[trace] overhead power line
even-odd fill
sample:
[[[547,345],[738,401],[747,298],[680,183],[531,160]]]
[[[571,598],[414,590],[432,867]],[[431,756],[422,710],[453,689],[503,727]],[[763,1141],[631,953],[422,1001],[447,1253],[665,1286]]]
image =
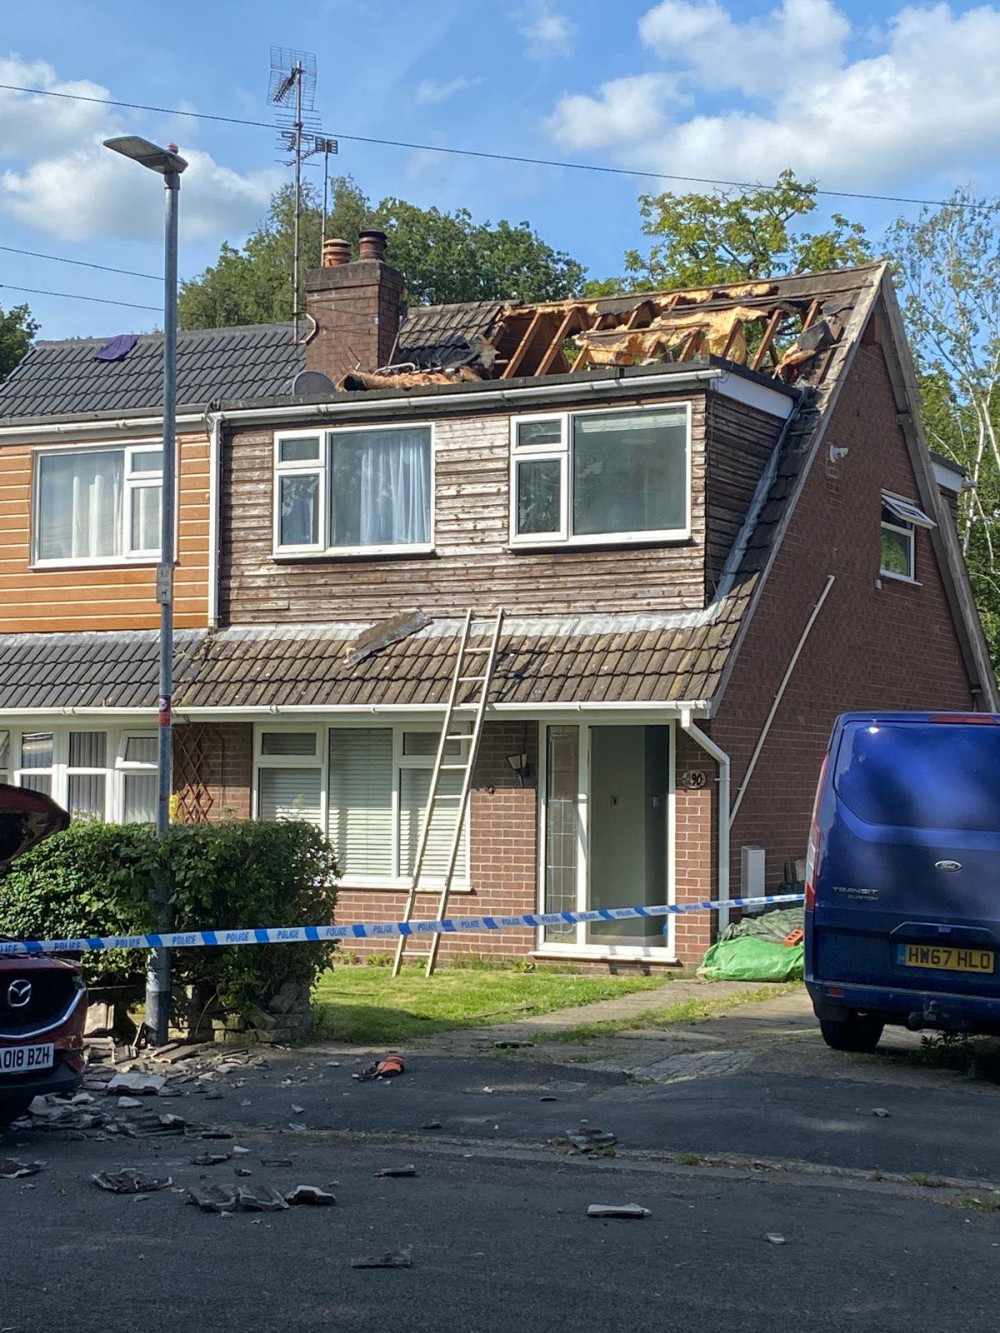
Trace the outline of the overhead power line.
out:
[[[601,164],[582,163],[428,144],[335,132],[335,137],[344,141],[480,159],[636,178],[757,190],[761,183],[632,169]],[[273,130],[271,123],[255,120],[62,92],[46,89],[0,83],[0,89],[31,94],[235,125]],[[817,188],[815,194],[827,197],[944,207],[952,201],[852,191],[841,191]],[[950,205],[958,208],[975,210],[992,207],[991,203],[973,202]]]
[[[94,302],[162,313],[162,307],[134,303],[93,296],[82,295],[77,293],[66,293],[20,286],[0,282],[0,290],[8,290],[23,293]]]
[[[160,282],[164,281],[162,275],[154,275],[72,258],[33,251],[5,245],[0,245],[0,251],[68,264],[78,266],[86,267],[113,274],[136,277]]]

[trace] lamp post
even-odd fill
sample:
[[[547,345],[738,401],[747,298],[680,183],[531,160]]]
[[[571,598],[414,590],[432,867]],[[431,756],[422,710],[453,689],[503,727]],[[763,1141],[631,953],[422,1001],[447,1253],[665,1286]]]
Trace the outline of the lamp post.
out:
[[[176,474],[177,320],[178,216],[180,176],[188,165],[172,144],[164,148],[138,136],[124,136],[106,140],[104,146],[163,176],[165,189],[163,461],[160,524],[160,559],[157,570],[156,593],[161,610],[159,652],[157,837],[164,838],[169,828],[173,751],[172,714],[173,605]],[[170,1000],[170,951],[158,947],[151,952],[147,970],[146,1023],[152,1045],[159,1046],[168,1041]],[[168,932],[172,925],[169,885],[161,882],[150,885],[149,900],[158,933]]]

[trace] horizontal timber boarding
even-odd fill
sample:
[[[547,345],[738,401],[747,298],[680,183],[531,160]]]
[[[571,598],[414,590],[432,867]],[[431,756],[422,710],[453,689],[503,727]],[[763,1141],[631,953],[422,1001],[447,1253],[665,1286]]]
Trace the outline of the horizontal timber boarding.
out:
[[[38,568],[31,568],[32,447],[28,446],[0,447],[0,633],[57,632],[154,629],[159,625],[159,608],[155,599],[155,562]],[[176,570],[175,624],[178,629],[203,627],[207,624],[208,538],[210,519],[210,449],[206,436],[181,436],[178,499],[178,564]]]
[[[233,430],[223,443],[220,602],[223,620],[229,623],[310,622],[384,617],[415,606],[434,616],[454,615],[468,607],[501,604],[511,613],[693,610],[704,604],[704,476],[705,400],[702,392],[692,395],[659,395],[656,401],[692,403],[692,539],[660,546],[601,546],[511,551],[509,541],[510,413],[483,411],[474,416],[449,416],[436,421],[434,554],[280,560],[272,559],[273,428]],[[432,417],[432,404],[419,404],[421,421]]]

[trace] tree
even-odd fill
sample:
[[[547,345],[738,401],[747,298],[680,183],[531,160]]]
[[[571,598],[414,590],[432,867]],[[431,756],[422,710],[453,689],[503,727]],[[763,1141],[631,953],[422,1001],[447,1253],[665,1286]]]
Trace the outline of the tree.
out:
[[[915,222],[900,218],[887,233],[888,249],[903,298],[903,309],[923,386],[923,419],[930,446],[963,465],[971,485],[961,498],[960,535],[995,666],[1000,658],[1000,449],[1000,202],[974,198],[967,190],[957,190],[941,208],[923,210]]]
[[[557,299],[579,293],[585,270],[565,253],[553,250],[525,223],[475,223],[467,209],[450,213],[420,207],[389,197],[374,207],[349,176],[335,180],[326,235],[350,239],[355,257],[360,230],[378,227],[388,235],[387,258],[405,275],[405,298],[414,305],[508,298],[527,301]],[[267,216],[240,249],[224,243],[217,263],[181,286],[180,323],[186,329],[281,321],[291,318],[294,190],[289,185],[274,193]],[[321,215],[317,191],[306,185],[300,226],[301,272],[320,264]]]
[[[12,307],[6,314],[0,307],[0,382],[6,379],[30,348],[31,343],[40,326],[33,317],[27,304],[22,304]]]
[[[862,226],[834,213],[830,229],[815,234],[798,230],[791,224],[816,210],[817,187],[814,182],[799,182],[791,170],[784,170],[773,185],[746,191],[717,191],[713,193],[641,195],[639,201],[643,234],[656,238],[647,255],[633,249],[625,254],[626,277],[587,284],[588,296],[608,295],[623,291],[692,287],[759,279],[778,273],[817,271],[868,262],[873,256]]]

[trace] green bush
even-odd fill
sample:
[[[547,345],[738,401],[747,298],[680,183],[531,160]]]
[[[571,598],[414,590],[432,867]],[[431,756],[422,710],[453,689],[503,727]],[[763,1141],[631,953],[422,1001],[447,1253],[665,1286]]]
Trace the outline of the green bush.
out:
[[[60,938],[147,932],[154,927],[147,902],[150,885],[163,875],[170,889],[175,930],[224,929],[319,924],[333,920],[336,870],[332,847],[311,823],[233,821],[212,824],[174,825],[161,843],[148,825],[77,824],[43,842],[0,873],[0,933],[25,938]],[[183,949],[173,954],[176,986],[197,985],[207,997],[215,994],[226,1009],[241,1014],[263,1003],[287,981],[310,984],[320,970],[330,964],[330,944],[293,944],[289,945]],[[142,981],[146,955],[138,951],[87,953],[82,959],[88,983],[110,985]]]

